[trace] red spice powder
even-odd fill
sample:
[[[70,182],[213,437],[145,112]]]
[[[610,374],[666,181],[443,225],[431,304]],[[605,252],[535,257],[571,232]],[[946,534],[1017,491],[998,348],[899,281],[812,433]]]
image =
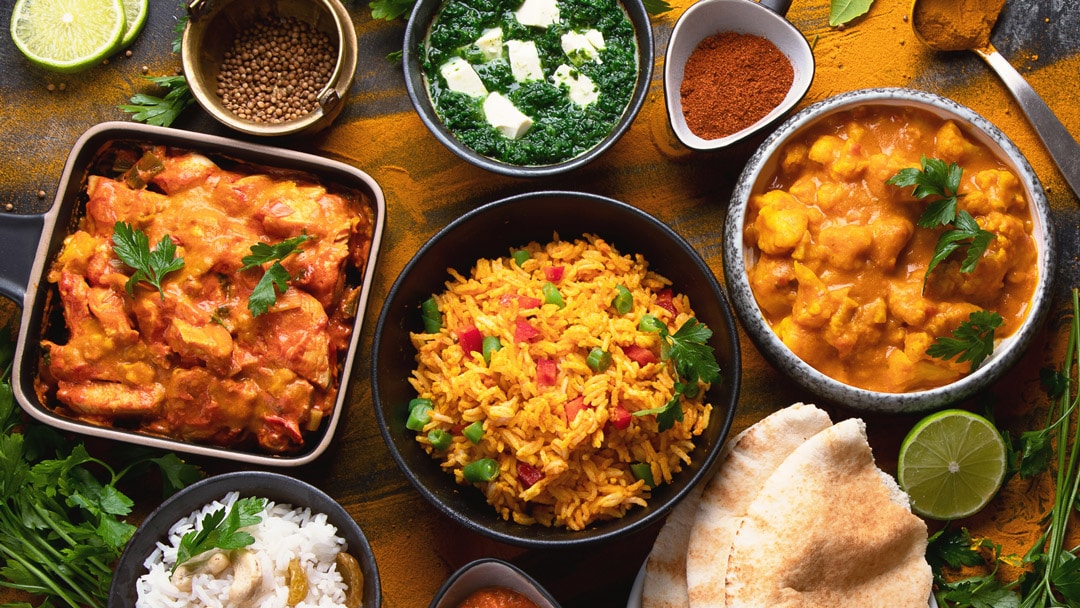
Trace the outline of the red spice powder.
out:
[[[793,83],[794,71],[788,58],[769,40],[754,35],[725,32],[704,39],[688,58],[680,91],[683,112],[688,128],[696,135],[704,139],[716,139],[730,135],[754,124],[782,102]]]

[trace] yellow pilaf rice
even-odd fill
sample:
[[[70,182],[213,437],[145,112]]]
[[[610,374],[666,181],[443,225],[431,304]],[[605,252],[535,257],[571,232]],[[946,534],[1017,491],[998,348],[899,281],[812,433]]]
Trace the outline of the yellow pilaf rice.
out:
[[[494,481],[476,484],[501,516],[519,523],[582,529],[594,521],[621,517],[635,505],[645,506],[651,491],[631,473],[631,463],[648,463],[656,484],[668,483],[690,460],[694,438],[707,428],[712,406],[704,403],[706,384],[694,399],[682,398],[683,421],[659,434],[655,415],[634,416],[628,429],[618,430],[608,422],[617,404],[630,412],[661,407],[672,398],[676,376],[671,363],[660,361],[660,336],[637,328],[642,315],[649,313],[666,322],[672,334],[694,314],[686,297],[676,292],[672,298],[675,314],[656,304],[657,292],[670,286],[669,280],[649,270],[643,257],[621,255],[600,238],[587,234],[584,240],[560,241],[557,234],[549,245],[529,244],[530,259],[520,267],[510,256],[479,260],[467,278],[451,269],[446,291],[434,296],[444,321],[438,334],[412,333],[418,364],[410,381],[420,397],[433,401],[431,419],[416,438],[460,484],[468,485],[463,476],[463,465],[482,458],[496,459],[500,472]],[[472,324],[485,336],[497,336],[502,345],[486,365],[480,352],[464,353],[455,330]],[[555,283],[565,302],[563,309],[552,303],[525,309],[516,295],[544,300],[545,269],[563,266],[563,277]],[[554,359],[558,367],[556,384],[542,388],[537,381],[537,360]],[[598,346],[613,355],[608,370],[596,373],[585,363],[590,350]],[[426,434],[435,427],[451,432],[454,440],[446,451],[433,449]],[[527,489],[517,477],[519,461],[541,470],[544,478]],[[632,344],[652,350],[658,361],[641,366],[622,351]],[[619,284],[631,291],[634,306],[622,315],[611,306]],[[514,342],[517,320],[524,319],[540,333],[533,341]],[[460,434],[463,427],[475,421],[483,421],[484,435],[476,446]],[[582,395],[586,406],[570,422],[566,420],[565,404]]]

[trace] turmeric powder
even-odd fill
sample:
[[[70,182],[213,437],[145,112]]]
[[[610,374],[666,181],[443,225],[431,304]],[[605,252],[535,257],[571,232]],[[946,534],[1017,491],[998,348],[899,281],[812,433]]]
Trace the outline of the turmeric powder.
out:
[[[917,0],[914,4],[912,16],[914,29],[930,47],[936,50],[947,51],[985,49],[990,46],[990,34],[1006,0]]]

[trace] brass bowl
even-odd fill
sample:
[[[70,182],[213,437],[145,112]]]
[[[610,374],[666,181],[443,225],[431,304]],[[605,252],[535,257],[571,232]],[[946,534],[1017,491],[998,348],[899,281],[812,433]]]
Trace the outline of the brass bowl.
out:
[[[246,134],[271,137],[314,133],[327,127],[340,113],[354,78],[358,57],[358,43],[351,19],[346,8],[337,0],[192,0],[187,6],[189,17],[182,36],[182,64],[190,89],[199,105],[215,119],[228,127]],[[238,33],[262,19],[290,17],[306,23],[329,36],[338,52],[335,67],[328,82],[318,95],[318,107],[307,115],[280,123],[257,122],[239,117],[225,106],[217,93],[217,80],[225,54],[232,45]]]

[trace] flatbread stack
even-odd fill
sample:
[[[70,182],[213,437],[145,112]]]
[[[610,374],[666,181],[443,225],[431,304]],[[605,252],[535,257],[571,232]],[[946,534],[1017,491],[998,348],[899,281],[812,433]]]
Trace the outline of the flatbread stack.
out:
[[[927,541],[926,523],[911,513],[908,498],[892,477],[876,467],[862,420],[852,418],[833,425],[825,412],[812,405],[798,403],[770,415],[730,440],[721,456],[718,472],[697,495],[688,496],[672,513],[659,535],[646,564],[641,608],[694,608],[833,607],[840,605],[926,608],[932,585],[931,570],[924,557]]]

